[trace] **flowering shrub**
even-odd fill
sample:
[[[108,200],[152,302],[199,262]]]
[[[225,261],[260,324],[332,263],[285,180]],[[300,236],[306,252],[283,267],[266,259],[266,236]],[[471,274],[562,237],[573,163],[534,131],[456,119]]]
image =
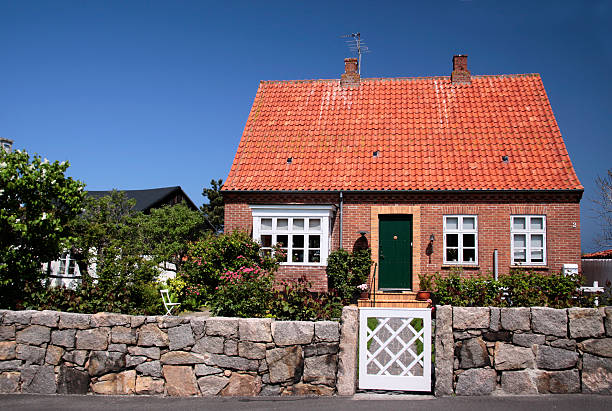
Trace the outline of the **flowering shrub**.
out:
[[[217,286],[226,285],[227,278],[221,278],[229,273],[238,271],[245,268],[257,269],[271,274],[277,269],[278,263],[275,256],[265,255],[260,254],[260,246],[245,231],[234,231],[227,234],[211,234],[200,240],[190,244],[182,271],[178,275],[186,285],[176,291],[182,309],[196,309],[205,304],[218,302],[215,296],[218,292]]]
[[[243,266],[234,271],[229,270],[221,274],[219,278],[219,284],[215,287],[215,291],[210,296],[210,300],[212,312],[216,315],[239,317],[263,317],[267,315],[269,311],[270,298],[272,294],[273,278],[268,272],[258,267],[247,267]]]

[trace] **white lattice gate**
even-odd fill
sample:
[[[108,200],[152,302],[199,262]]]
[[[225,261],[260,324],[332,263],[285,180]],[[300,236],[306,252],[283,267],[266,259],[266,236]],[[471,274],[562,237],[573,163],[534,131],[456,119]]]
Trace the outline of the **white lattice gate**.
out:
[[[431,310],[427,308],[360,308],[359,343],[359,389],[377,389],[415,391],[431,391]]]

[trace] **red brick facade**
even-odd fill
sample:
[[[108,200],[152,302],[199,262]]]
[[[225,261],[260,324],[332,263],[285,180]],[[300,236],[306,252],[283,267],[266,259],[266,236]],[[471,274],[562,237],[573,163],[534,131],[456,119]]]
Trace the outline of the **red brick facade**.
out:
[[[580,222],[579,203],[582,192],[575,191],[522,192],[427,192],[421,193],[399,192],[386,193],[362,192],[344,192],[342,247],[350,251],[360,237],[359,231],[366,230],[368,242],[377,237],[377,222],[373,220],[373,209],[389,210],[392,206],[398,210],[410,208],[418,211],[418,218],[414,220],[414,247],[413,288],[417,289],[419,273],[449,272],[451,266],[443,266],[443,216],[453,214],[469,214],[478,216],[478,267],[463,266],[465,275],[488,274],[493,271],[493,252],[498,249],[498,266],[500,274],[508,273],[511,268],[511,253],[510,216],[516,214],[537,214],[546,216],[546,232],[547,266],[534,269],[545,272],[560,271],[564,263],[580,264]],[[306,193],[249,193],[225,192],[225,231],[244,229],[252,233],[252,217],[249,204],[334,204],[339,207],[332,222],[331,250],[337,249],[340,243],[339,204],[339,193],[310,194]],[[279,279],[294,278],[306,275],[315,290],[326,290],[325,267],[281,266],[278,273]],[[432,247],[428,247],[431,234],[436,237]],[[377,240],[372,243],[377,247]]]

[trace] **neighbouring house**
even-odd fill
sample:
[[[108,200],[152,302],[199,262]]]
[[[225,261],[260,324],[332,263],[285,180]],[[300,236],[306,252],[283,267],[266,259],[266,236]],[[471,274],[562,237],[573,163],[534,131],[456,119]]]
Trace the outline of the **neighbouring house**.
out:
[[[612,249],[611,249],[601,251],[582,255],[581,260],[583,274],[585,278],[586,285],[590,286],[597,282],[600,287],[605,286],[608,282],[612,282]]]
[[[127,198],[136,201],[132,210],[149,213],[151,209],[158,208],[168,205],[175,205],[184,202],[190,209],[197,210],[198,208],[182,189],[180,186],[167,187],[139,190],[118,190],[125,193]],[[70,251],[65,251],[59,259],[43,265],[43,269],[51,280],[51,285],[56,286],[65,285],[63,286],[72,287],[79,281],[81,274],[75,259],[71,257]],[[162,269],[160,276],[161,279],[176,276],[174,264],[166,263]],[[96,198],[100,198],[111,194],[112,190],[106,191],[88,191],[86,195]]]
[[[339,79],[282,81],[261,81],[230,171],[222,190],[225,203],[225,230],[247,229],[265,249],[277,244],[287,251],[287,261],[281,264],[278,275],[282,278],[306,277],[317,291],[327,289],[326,260],[331,250],[370,246],[374,262],[370,282],[377,305],[391,305],[410,300],[418,288],[418,274],[462,269],[463,275],[506,273],[515,268],[558,273],[565,263],[580,264],[580,200],[584,191],[573,168],[539,74],[471,75],[467,65],[467,55],[456,55],[450,76],[407,78],[360,78],[356,59],[345,59],[345,71]]]

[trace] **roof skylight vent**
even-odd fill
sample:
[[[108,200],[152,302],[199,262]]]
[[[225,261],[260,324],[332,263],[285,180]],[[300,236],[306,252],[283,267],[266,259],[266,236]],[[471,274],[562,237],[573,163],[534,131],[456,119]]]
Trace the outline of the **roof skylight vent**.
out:
[[[501,158],[503,163],[507,163],[505,164],[509,163],[509,157],[507,155],[503,155]]]
[[[380,153],[379,150],[375,150],[377,151],[374,151],[372,155],[373,155],[374,159],[375,158],[379,157]]]
[[[287,164],[292,164],[293,158],[294,157],[291,157],[287,158]]]

